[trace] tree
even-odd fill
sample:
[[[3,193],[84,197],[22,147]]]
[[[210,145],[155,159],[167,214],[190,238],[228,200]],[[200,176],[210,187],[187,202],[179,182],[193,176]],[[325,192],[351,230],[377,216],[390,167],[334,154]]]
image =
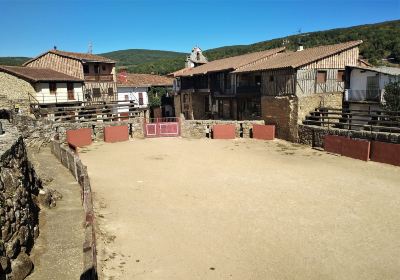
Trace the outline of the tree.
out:
[[[161,87],[153,87],[148,91],[149,104],[151,108],[158,107],[162,106],[161,105],[161,99],[166,93],[167,92],[165,88]]]
[[[385,92],[384,96],[385,102],[384,106],[386,110],[393,111],[400,111],[400,76],[399,76],[397,81],[392,82],[388,83],[385,87]]]

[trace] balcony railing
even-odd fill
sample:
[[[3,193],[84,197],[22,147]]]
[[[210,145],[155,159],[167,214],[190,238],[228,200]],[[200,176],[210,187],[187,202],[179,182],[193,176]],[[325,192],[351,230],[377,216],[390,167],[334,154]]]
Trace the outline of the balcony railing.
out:
[[[97,81],[95,82],[101,81],[99,82],[105,81],[103,82],[113,81],[113,75],[111,74],[103,75],[97,74],[99,75],[85,75],[84,77],[85,81]]]
[[[383,90],[378,89],[374,90],[364,90],[346,89],[345,92],[345,101],[349,101],[370,102],[382,102]]]

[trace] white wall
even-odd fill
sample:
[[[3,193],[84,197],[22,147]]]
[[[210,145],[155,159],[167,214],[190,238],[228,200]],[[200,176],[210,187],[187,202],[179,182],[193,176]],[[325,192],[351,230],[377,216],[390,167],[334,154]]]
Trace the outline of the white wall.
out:
[[[74,83],[74,100],[68,100],[67,83],[56,83],[57,89],[56,94],[51,94],[49,88],[49,83],[36,83],[36,98],[39,103],[61,103],[79,101],[84,101],[84,97],[82,88],[83,84],[81,83]]]
[[[393,76],[391,76],[386,74],[370,71],[358,69],[354,69],[351,71],[350,82],[350,89],[357,90],[366,90],[367,84],[367,77],[372,77],[378,75],[379,77],[379,85],[380,89],[384,89],[385,85],[391,81],[397,79]],[[361,72],[361,71],[365,71],[366,72]]]
[[[129,96],[128,97],[130,101],[135,101],[135,104],[136,102],[138,108],[147,108],[149,103],[148,98],[148,93],[147,95],[148,88],[146,87],[136,87],[138,88],[132,87],[117,87],[118,99],[118,101],[124,101],[126,100],[125,96]],[[141,91],[143,98],[143,105],[139,105],[139,94]]]

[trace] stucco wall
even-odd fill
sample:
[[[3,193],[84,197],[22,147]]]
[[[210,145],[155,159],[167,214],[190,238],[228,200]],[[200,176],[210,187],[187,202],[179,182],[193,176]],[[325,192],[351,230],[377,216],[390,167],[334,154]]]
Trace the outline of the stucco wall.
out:
[[[67,83],[56,83],[57,89],[56,94],[51,94],[49,88],[49,83],[38,83],[36,86],[37,93],[36,94],[36,99],[37,99],[39,103],[53,103],[79,101],[84,101],[83,89],[82,88],[83,84],[81,83],[74,83],[74,100],[68,100],[67,85]]]
[[[118,97],[118,101],[126,101],[125,96],[128,95],[128,99],[131,100],[136,101],[137,104],[139,104],[139,93],[141,92],[143,95],[143,105],[137,105],[138,108],[147,108],[149,102],[148,98],[147,87],[117,87]]]
[[[0,108],[9,109],[14,109],[14,105],[19,105],[20,109],[23,114],[29,114],[29,93],[35,96],[35,90],[33,86],[28,82],[24,80],[9,74],[0,71]]]

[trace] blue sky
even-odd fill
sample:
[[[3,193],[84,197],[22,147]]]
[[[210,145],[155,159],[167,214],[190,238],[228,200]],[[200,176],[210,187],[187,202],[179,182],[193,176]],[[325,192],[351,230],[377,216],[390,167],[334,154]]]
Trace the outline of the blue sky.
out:
[[[155,49],[188,52],[194,45],[198,45],[203,49],[207,49],[229,45],[248,44],[293,34],[301,28],[302,32],[307,32],[400,19],[400,0],[338,0],[330,1],[284,0],[280,1],[256,0],[209,0],[205,1],[183,0],[139,0],[135,1],[111,0],[84,1],[70,0],[0,0],[0,56],[33,56],[52,48],[54,45],[63,50],[86,52],[90,41],[93,45],[93,53],[99,53],[124,49]]]

